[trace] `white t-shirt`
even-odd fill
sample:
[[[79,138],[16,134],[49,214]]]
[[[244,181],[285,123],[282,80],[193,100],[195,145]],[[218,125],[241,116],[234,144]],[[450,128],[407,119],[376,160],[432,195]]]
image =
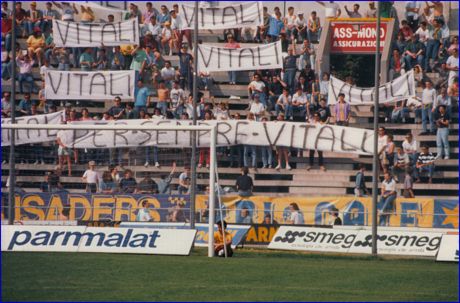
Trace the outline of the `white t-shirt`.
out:
[[[306,27],[307,25],[307,20],[305,18],[301,19],[300,18],[296,18],[295,23],[296,26],[301,27],[301,26]]]
[[[171,17],[171,28],[174,30],[178,30],[182,29],[183,25],[183,23],[181,17],[177,15],[175,19]]]
[[[293,211],[290,216],[290,221],[294,222],[292,223],[295,224],[304,224],[304,219],[302,215],[299,211]]]
[[[451,55],[448,59],[447,58],[446,64],[451,66],[452,67],[457,67],[458,69],[459,65],[459,57],[455,58],[455,57]]]
[[[160,25],[158,24],[153,25],[150,23],[149,23],[147,28],[149,29],[147,30],[151,32],[153,36],[157,36],[161,35],[162,29]]]
[[[286,19],[287,25],[290,26],[295,24],[295,20],[297,19],[295,15],[295,14],[291,16],[287,15],[285,19]]]
[[[162,32],[162,36],[164,36],[164,38],[169,39],[172,37],[172,30],[167,28],[163,28]]]
[[[419,36],[420,41],[425,43],[426,45],[426,41],[429,37],[429,31],[427,27],[424,31],[421,27],[419,28],[418,28],[415,34],[418,34]]]
[[[307,97],[306,95],[302,93],[303,94],[299,95],[297,93],[293,95],[292,99],[292,103],[296,103],[297,102],[301,104],[301,105],[305,105],[307,102]]]
[[[147,209],[141,208],[143,209],[139,209],[137,214],[136,221],[141,222],[147,222],[151,220],[152,220],[152,218],[148,210],[149,209]]]
[[[176,72],[174,68],[172,67],[168,68],[164,67],[161,70],[161,78],[162,76],[163,80],[167,80],[169,81],[173,79],[174,79]]]
[[[86,170],[83,176],[83,178],[86,178],[86,181],[88,184],[93,183],[97,183],[98,177],[97,171],[89,170],[90,169]]]
[[[402,146],[405,153],[412,153],[417,152],[417,142],[414,138],[410,144],[406,139],[402,144]]]
[[[291,96],[280,95],[277,101],[280,103],[284,104],[282,105],[287,105],[291,103],[292,99]]]
[[[383,135],[385,136],[378,136],[378,151],[382,150],[383,147],[387,145],[387,137],[388,139],[387,135]]]
[[[336,15],[338,10],[340,9],[339,5],[336,3],[326,3],[325,6],[326,6],[325,11],[325,17],[328,18],[335,18]]]
[[[429,89],[425,88],[422,93],[422,103],[425,105],[430,105],[434,103],[437,97],[436,94],[436,90],[433,88]]]
[[[391,179],[388,183],[385,179],[382,183],[382,187],[383,186],[385,192],[395,192],[396,190],[396,183],[394,179]]]
[[[250,87],[259,91],[260,91],[264,92],[263,91],[265,87],[265,83],[262,81],[253,81],[250,83]]]
[[[263,112],[265,108],[263,104],[259,102],[260,103],[252,102],[251,106],[250,107],[250,112],[256,115],[258,115],[262,112]]]
[[[173,106],[173,107],[177,107],[178,103],[179,105],[180,100],[184,100],[186,99],[186,95],[183,89],[180,88],[178,89],[173,88],[170,93],[171,102]]]

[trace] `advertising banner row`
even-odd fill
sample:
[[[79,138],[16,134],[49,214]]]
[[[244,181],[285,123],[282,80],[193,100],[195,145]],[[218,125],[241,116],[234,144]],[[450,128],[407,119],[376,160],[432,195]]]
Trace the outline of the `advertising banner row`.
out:
[[[343,227],[335,228],[323,228],[292,226],[281,226],[267,248],[272,249],[342,253],[372,254],[372,231],[369,229],[355,229]],[[378,231],[377,240],[377,248],[378,254],[389,255],[410,255],[415,256],[436,257],[439,250],[438,261],[455,261],[455,254],[457,254],[456,260],[458,263],[458,234],[456,238],[457,243],[455,248],[455,240],[448,239],[446,233],[438,231],[416,231],[411,228],[403,229],[395,229],[385,228]]]
[[[60,193],[24,193],[15,195],[15,220],[59,220],[64,207],[69,207],[69,220],[91,220],[136,221],[137,212],[142,206],[142,202],[146,201],[149,212],[154,222],[168,222],[172,212],[181,212],[181,218],[189,218],[190,200],[188,195],[165,195],[117,194],[110,195],[100,194],[70,194],[66,192]],[[292,202],[297,204],[304,219],[304,224],[311,225],[331,225],[333,219],[329,212],[332,207],[338,208],[343,225],[362,226],[370,226],[372,217],[372,198],[339,197],[335,196],[327,197],[300,197],[296,196],[280,197],[255,196],[244,198],[237,196],[222,196],[224,207],[222,211],[224,219],[229,223],[242,223],[248,220],[252,223],[262,223],[266,215],[270,215],[274,223],[282,224],[287,223],[290,213],[289,206]],[[398,227],[448,228],[458,228],[458,200],[419,198],[408,199],[404,198],[396,198],[394,213],[390,217],[389,226]],[[198,195],[196,210],[206,210],[208,206],[208,196]],[[2,193],[2,219],[6,218],[7,193]],[[247,213],[247,218],[243,217],[243,213]]]

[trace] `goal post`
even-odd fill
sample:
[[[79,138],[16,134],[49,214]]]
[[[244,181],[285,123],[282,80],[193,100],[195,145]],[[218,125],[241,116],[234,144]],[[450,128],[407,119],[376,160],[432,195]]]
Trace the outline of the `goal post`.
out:
[[[144,131],[148,132],[161,131],[163,132],[174,131],[194,132],[195,136],[199,132],[206,132],[209,136],[210,159],[209,172],[209,190],[208,205],[209,209],[208,226],[208,257],[214,257],[214,239],[215,209],[216,193],[216,185],[217,163],[216,151],[217,139],[217,126],[201,125],[170,125],[166,126],[146,124],[144,125],[101,124],[103,125],[93,124],[21,124],[18,123],[14,124],[2,124],[2,135],[14,136],[18,136],[17,132],[24,130],[33,130],[38,132],[43,131],[94,131]],[[10,209],[10,214],[12,214],[11,209],[14,208],[14,197],[9,196],[9,201],[8,206]],[[9,146],[3,146],[3,149],[9,149]],[[191,165],[196,165],[196,163],[191,163]],[[9,186],[14,186],[14,184],[9,184]],[[20,143],[24,145],[29,143]],[[36,140],[33,144],[37,144]]]

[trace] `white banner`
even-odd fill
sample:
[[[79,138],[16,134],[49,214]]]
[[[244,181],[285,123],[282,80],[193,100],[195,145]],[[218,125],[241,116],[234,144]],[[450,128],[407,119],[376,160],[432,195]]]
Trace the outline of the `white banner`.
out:
[[[234,4],[225,6],[213,7],[199,7],[199,16],[198,25],[200,30],[204,29],[213,30],[260,26],[263,22],[263,6],[261,1],[251,1],[249,2],[243,2],[239,4]],[[183,23],[182,29],[194,29],[194,22],[195,18],[194,5],[182,3],[180,5],[180,10]]]
[[[117,253],[155,254],[178,255],[189,255],[197,230],[161,229],[129,228],[93,227],[79,226],[29,226],[7,225],[1,227],[1,251],[22,251],[91,252]]]
[[[331,76],[328,89],[328,104],[333,105],[337,103],[338,95],[342,92],[345,96],[345,101],[353,105],[357,105],[374,104],[375,96],[375,88],[363,88],[355,87],[336,78]],[[415,96],[415,83],[413,70],[391,81],[384,84],[379,87],[379,103],[386,103],[409,99],[410,97]]]
[[[256,70],[261,69],[275,69],[282,68],[283,64],[281,42],[277,42],[268,44],[261,44],[260,46],[252,47],[244,47],[235,49],[199,44],[198,49],[199,53],[198,68],[199,72],[230,71]]]
[[[333,252],[346,253],[354,242],[358,231],[350,230],[341,230],[322,228],[299,227],[293,226],[281,226],[276,233],[268,247],[270,249],[296,250],[307,251],[314,251]]]
[[[15,145],[31,143],[38,143],[52,141],[56,139],[57,130],[41,130],[21,129],[19,130],[15,130]],[[61,124],[61,122],[64,118],[64,111],[54,113],[38,115],[17,117],[15,119],[18,124],[34,125],[53,124]],[[11,130],[2,128],[2,135],[1,142],[2,146],[9,146],[11,143]],[[11,124],[11,118],[1,118],[1,125]]]
[[[45,90],[47,99],[68,100],[110,100],[117,96],[123,99],[130,100],[134,100],[135,76],[135,70],[117,71],[67,71],[47,70],[45,77],[46,81]]]
[[[274,249],[334,252],[371,254],[372,230],[356,230],[344,227],[335,227],[331,229],[325,228],[299,227],[297,226],[281,226],[267,248]],[[419,232],[395,230],[382,230],[378,232],[377,244],[378,254],[401,255],[409,255],[434,257],[439,249],[442,235],[442,232]]]
[[[441,241],[441,243],[439,251],[437,255],[436,261],[442,261],[459,262],[459,236],[458,234],[456,235],[443,235]]]
[[[281,146],[304,149],[315,149],[325,151],[344,152],[362,154],[372,154],[373,142],[373,131],[364,129],[329,125],[316,125],[304,123],[286,122],[255,122],[244,120],[237,120],[219,121],[214,120],[197,123],[200,125],[217,126],[217,146],[228,146],[241,144],[263,146]],[[159,130],[155,131],[139,130],[129,131],[125,130],[109,131],[70,130],[66,131],[62,130],[57,134],[63,144],[72,148],[102,148],[151,146],[166,147],[189,147],[192,141],[192,132],[183,130],[171,131]],[[119,120],[115,121],[79,122],[73,124],[98,124],[141,126],[166,126],[191,125],[192,121],[168,120]],[[196,144],[200,147],[210,147],[210,131],[198,131]]]
[[[57,47],[97,47],[102,45],[107,46],[118,46],[122,44],[139,44],[139,32],[138,19],[134,18],[122,22],[106,23],[85,23],[62,21],[53,19],[53,34],[54,42]]]

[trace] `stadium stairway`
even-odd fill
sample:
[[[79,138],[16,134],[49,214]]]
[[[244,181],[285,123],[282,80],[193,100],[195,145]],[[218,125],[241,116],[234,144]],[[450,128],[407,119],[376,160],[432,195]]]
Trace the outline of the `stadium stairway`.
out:
[[[371,179],[372,157],[330,152],[324,153],[326,172],[320,171],[317,166],[307,172],[308,155],[305,151],[303,156],[292,156],[290,163],[294,169],[290,170],[259,169],[250,173],[254,177],[255,194],[274,196],[291,194],[296,195],[342,195],[353,194],[354,180],[359,164],[363,162],[368,170],[365,178],[367,186],[371,187]],[[432,184],[415,184],[414,189],[416,196],[438,197],[458,197],[458,113],[454,113],[450,131],[449,139],[451,146],[451,160],[439,160],[436,164],[436,169]],[[239,113],[245,119],[250,102],[248,98],[247,87],[253,72],[238,72],[238,85],[229,85],[227,72],[218,72],[213,74],[214,83],[209,92],[205,92],[205,97],[213,96],[216,103],[223,101],[228,103],[231,114]],[[127,148],[124,154],[124,168],[132,169],[138,182],[149,172],[155,180],[171,170],[170,166],[176,155],[170,151],[165,153],[159,152],[161,167],[144,167],[144,150],[138,149],[129,153]],[[396,144],[400,144],[406,133],[411,132],[419,143],[428,145],[431,152],[436,152],[436,136],[432,135],[424,136],[419,136],[421,125],[413,123],[413,112],[407,124],[385,123],[384,113],[380,111],[378,119],[395,137]],[[17,180],[25,191],[29,192],[38,191],[46,171],[54,169],[55,164],[36,165],[30,164],[16,164]],[[220,185],[234,187],[236,178],[240,173],[239,168],[229,167],[230,159],[227,154],[219,155],[219,162],[218,166]],[[371,106],[353,106],[350,126],[371,129],[373,125],[373,112]],[[76,193],[84,192],[85,185],[81,182],[81,177],[86,168],[86,163],[72,165],[72,177],[62,176],[61,181],[65,188]],[[91,114],[100,115],[113,105],[110,101],[80,100],[77,105],[76,101],[71,101],[77,111],[84,107],[88,108]],[[208,184],[209,172],[206,168],[199,168],[197,182],[201,190]],[[2,165],[2,191],[6,190],[5,185],[9,170],[9,165]],[[38,68],[33,68],[33,74],[37,87],[41,87],[41,80]],[[187,165],[187,156],[182,155],[178,162],[178,174],[181,166]],[[173,67],[178,65],[178,56],[164,56],[165,60],[171,60]],[[12,84],[12,80],[2,81],[2,91],[9,90]],[[205,34],[205,42],[218,42],[212,34]],[[433,73],[426,75],[436,81],[440,78],[438,74]],[[172,182],[173,191],[177,188],[178,180],[176,175]],[[59,111],[65,102],[56,101]],[[32,100],[38,100],[38,94],[32,94]],[[16,100],[21,100],[23,96],[17,93]],[[56,159],[47,159],[47,163],[53,163]],[[21,45],[25,44],[25,39],[19,39]],[[98,166],[98,170],[105,170],[105,166]],[[274,112],[267,113],[274,119]]]

